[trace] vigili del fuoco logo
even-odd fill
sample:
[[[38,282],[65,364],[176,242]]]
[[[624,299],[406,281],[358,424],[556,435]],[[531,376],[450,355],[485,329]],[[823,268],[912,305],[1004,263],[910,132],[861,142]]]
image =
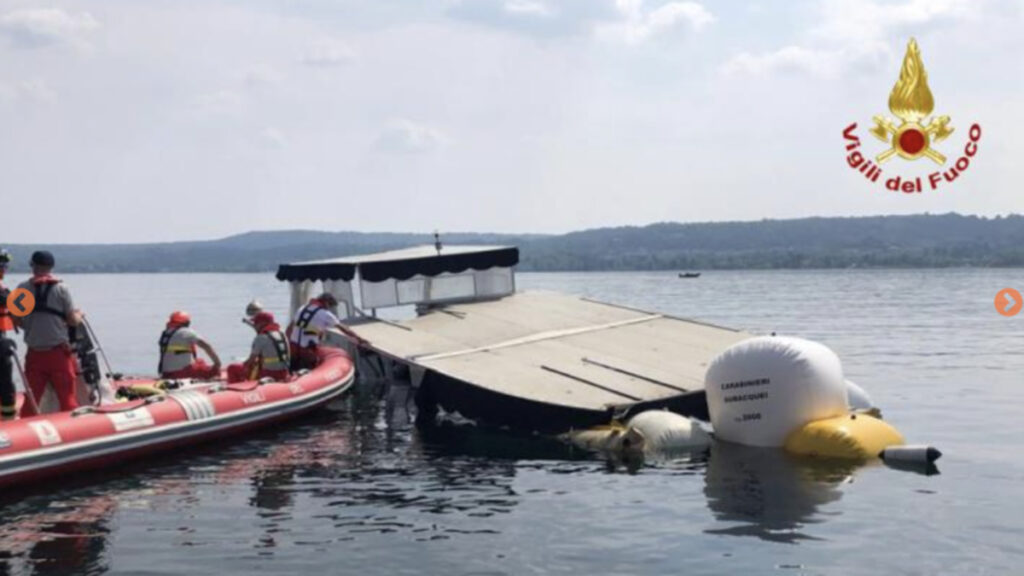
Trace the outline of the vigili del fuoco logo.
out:
[[[968,138],[960,156],[953,162],[947,162],[947,157],[937,145],[946,141],[955,129],[949,115],[932,116],[935,106],[934,98],[929,87],[920,49],[914,39],[909,40],[898,79],[889,96],[888,109],[898,120],[879,115],[873,116],[874,126],[868,131],[888,147],[870,159],[861,148],[861,139],[856,135],[857,123],[850,124],[843,132],[847,153],[847,164],[871,182],[883,184],[886,189],[909,194],[937,190],[954,182],[968,169],[977,152],[981,133],[980,125],[972,123],[967,134]],[[906,161],[915,161],[926,158],[939,167],[925,176],[908,176],[897,174],[884,178],[882,166],[898,166],[887,162],[897,156]]]

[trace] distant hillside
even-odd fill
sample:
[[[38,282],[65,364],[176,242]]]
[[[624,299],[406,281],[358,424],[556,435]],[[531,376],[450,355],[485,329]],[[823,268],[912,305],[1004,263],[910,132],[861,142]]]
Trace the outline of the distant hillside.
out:
[[[816,218],[713,223],[661,223],[640,227],[600,228],[561,235],[447,234],[441,238],[447,244],[513,244],[521,247],[522,270],[651,270],[885,267],[1024,266],[1024,217],[1017,215],[993,218],[948,214],[843,218]],[[251,232],[218,240],[172,243],[108,245],[6,245],[15,257],[14,271],[22,271],[32,250],[46,248],[56,253],[62,272],[253,272],[274,270],[280,262],[316,259],[395,249],[434,241],[428,234],[295,231]]]

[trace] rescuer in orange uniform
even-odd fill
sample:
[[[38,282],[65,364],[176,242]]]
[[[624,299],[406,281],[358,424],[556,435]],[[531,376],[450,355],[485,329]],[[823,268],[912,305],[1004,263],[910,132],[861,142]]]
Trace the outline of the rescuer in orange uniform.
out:
[[[0,249],[0,419],[7,420],[16,418],[16,393],[13,378],[13,368],[15,349],[15,342],[11,337],[16,329],[11,315],[6,306],[9,291],[2,282],[11,259],[10,255],[6,250]]]

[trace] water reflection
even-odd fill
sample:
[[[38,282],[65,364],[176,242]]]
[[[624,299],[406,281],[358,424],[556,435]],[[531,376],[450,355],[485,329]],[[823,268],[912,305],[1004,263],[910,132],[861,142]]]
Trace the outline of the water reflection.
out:
[[[814,538],[800,531],[806,525],[822,521],[819,507],[839,500],[843,494],[839,486],[851,479],[858,464],[839,461],[827,461],[793,457],[780,450],[752,448],[720,442],[713,446],[707,469],[704,492],[709,508],[720,522],[737,523],[733,526],[706,530],[705,533],[755,537],[767,541],[791,543]]]
[[[100,573],[106,570],[104,558],[111,530],[110,523],[117,502],[111,496],[91,496],[63,502],[49,502],[42,511],[27,510],[31,506],[19,506],[12,515],[5,514],[0,529],[0,540],[3,552],[0,561],[0,574],[48,574],[63,575],[75,573]]]
[[[455,538],[479,538],[502,533],[515,526],[512,513],[538,490],[517,488],[517,477],[526,470],[551,475],[553,487],[565,483],[555,477],[631,472],[641,493],[647,476],[686,483],[704,475],[706,502],[719,523],[732,525],[707,533],[751,536],[777,542],[795,542],[806,537],[801,527],[821,520],[820,506],[840,499],[839,485],[851,475],[853,467],[794,461],[777,451],[718,445],[710,452],[645,463],[606,460],[550,438],[507,434],[451,425],[413,426],[400,390],[370,386],[294,425],[134,465],[119,477],[112,473],[82,479],[78,486],[54,486],[49,495],[11,496],[0,510],[0,566],[7,573],[99,573],[108,569],[113,526],[139,529],[131,538],[164,554],[164,559],[211,559],[240,547],[259,557],[294,555],[309,545],[322,552],[354,540],[371,549],[386,547],[394,536],[425,542]],[[146,511],[142,520],[125,513]]]

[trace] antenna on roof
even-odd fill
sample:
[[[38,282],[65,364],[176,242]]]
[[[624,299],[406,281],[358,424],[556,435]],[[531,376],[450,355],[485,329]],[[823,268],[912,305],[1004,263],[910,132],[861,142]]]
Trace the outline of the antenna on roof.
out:
[[[440,238],[439,233],[436,229],[434,232],[434,246],[437,252],[437,255],[441,255],[442,248],[442,244]]]

